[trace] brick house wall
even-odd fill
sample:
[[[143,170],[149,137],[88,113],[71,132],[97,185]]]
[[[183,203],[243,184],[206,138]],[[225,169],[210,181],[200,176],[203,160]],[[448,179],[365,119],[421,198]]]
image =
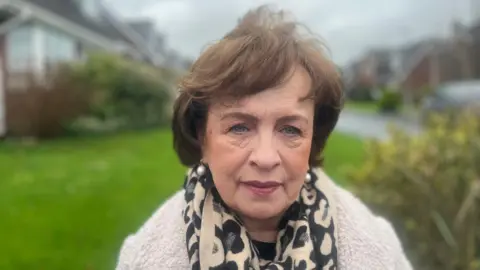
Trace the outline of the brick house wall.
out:
[[[471,52],[471,58],[472,72],[472,76],[477,79],[480,79],[480,22],[477,26],[473,27],[470,31],[470,33],[472,37],[472,44],[470,54]]]
[[[466,75],[464,73],[461,61],[459,58],[460,57],[456,52],[452,50],[447,51],[443,52],[439,55],[439,79],[438,83],[440,83],[465,79]]]
[[[446,43],[436,48],[427,55],[418,63],[416,67],[412,69],[410,73],[401,85],[408,97],[418,97],[422,95],[422,91],[429,87],[435,87],[439,84],[452,81],[456,81],[470,79],[474,76],[471,59],[472,59],[469,46],[463,43]],[[478,61],[475,61],[478,65]]]
[[[476,79],[480,79],[480,42],[476,44],[473,44],[470,51],[471,58],[472,76],[472,77]]]
[[[412,97],[415,96],[415,92],[425,88],[429,86],[431,77],[430,79],[431,72],[430,68],[432,60],[430,56],[425,56],[411,71],[410,73],[402,83],[402,87],[408,96]]]

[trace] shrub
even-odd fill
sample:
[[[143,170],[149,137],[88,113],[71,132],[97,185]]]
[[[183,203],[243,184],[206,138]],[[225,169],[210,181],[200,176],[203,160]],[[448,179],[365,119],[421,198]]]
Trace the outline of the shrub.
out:
[[[349,90],[347,93],[348,100],[349,99],[353,101],[363,101],[361,102],[368,101],[372,101],[374,100],[371,89],[367,87],[364,87],[360,86]]]
[[[96,54],[90,56],[86,62],[76,65],[75,70],[75,79],[82,87],[90,92],[91,99],[89,115],[90,117],[106,123],[115,123],[116,128],[141,128],[159,125],[165,123],[168,114],[167,109],[167,105],[171,99],[170,94],[171,92],[169,84],[165,82],[162,71],[151,68],[138,63],[127,61],[114,55],[100,54]]]
[[[402,97],[400,93],[395,91],[389,90],[383,90],[381,94],[380,98],[378,101],[378,107],[381,112],[397,112],[399,109],[402,103]]]
[[[86,61],[72,64],[58,64],[50,66],[45,77],[39,77],[34,74],[21,74],[15,77],[16,82],[22,82],[22,85],[13,89],[9,86],[11,91],[7,91],[7,119],[9,135],[14,136],[53,137],[65,135],[68,131],[77,133],[91,130],[103,132],[124,129],[136,129],[154,127],[164,124],[170,115],[171,87],[174,81],[174,74],[167,69],[157,69],[140,63],[128,61],[115,55],[103,54],[93,54]]]
[[[420,136],[409,136],[397,130],[392,130],[390,140],[383,142],[373,141],[368,144],[364,164],[351,174],[353,191],[374,209],[391,220],[404,243],[407,253],[418,269],[480,269],[480,124],[478,118],[465,113],[460,115],[455,122],[450,122],[442,117],[435,117]]]
[[[436,89],[430,86],[426,85],[418,89],[415,89],[417,90],[412,92],[414,92],[412,101],[415,106],[421,106],[426,97],[429,97],[434,91]]]

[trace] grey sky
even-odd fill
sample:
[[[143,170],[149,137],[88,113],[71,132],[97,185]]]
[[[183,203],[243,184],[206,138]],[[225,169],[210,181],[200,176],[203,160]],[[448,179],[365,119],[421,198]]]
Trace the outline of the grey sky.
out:
[[[106,0],[107,4],[112,7],[121,15],[127,17],[148,17],[154,20],[159,30],[166,34],[169,46],[188,56],[195,58],[208,43],[216,40],[233,27],[238,18],[249,9],[265,3],[274,3],[279,7],[288,9],[301,21],[324,38],[331,52],[332,57],[337,63],[342,65],[371,47],[398,45],[427,36],[436,35],[446,35],[453,17],[467,22],[471,19],[470,2],[479,0],[331,0],[280,0],[276,1],[248,0],[236,1],[230,0]]]

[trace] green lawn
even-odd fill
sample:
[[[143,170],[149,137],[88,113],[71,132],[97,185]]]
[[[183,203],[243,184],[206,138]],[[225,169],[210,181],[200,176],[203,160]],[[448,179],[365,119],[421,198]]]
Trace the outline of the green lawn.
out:
[[[350,135],[346,135],[341,133],[334,133],[330,138],[327,144],[327,148],[325,150],[325,169],[332,179],[333,179],[340,184],[346,184],[347,180],[346,177],[346,173],[350,168],[354,167],[362,162],[364,154],[363,142],[359,139]]]
[[[377,103],[373,101],[371,102],[363,102],[353,101],[349,101],[345,103],[345,108],[362,112],[375,113],[378,111],[378,107]]]
[[[169,132],[155,131],[142,132],[101,137],[68,139],[43,143],[36,146],[22,146],[10,143],[0,144],[0,238],[2,242],[0,246],[0,269],[5,270],[37,269],[42,270],[105,270],[114,268],[118,250],[125,236],[136,229],[168,196],[181,187],[184,170],[179,164],[171,146],[171,136]],[[326,151],[326,169],[335,179],[344,180],[344,166],[359,164],[362,158],[362,148],[360,140],[336,133],[332,138]]]

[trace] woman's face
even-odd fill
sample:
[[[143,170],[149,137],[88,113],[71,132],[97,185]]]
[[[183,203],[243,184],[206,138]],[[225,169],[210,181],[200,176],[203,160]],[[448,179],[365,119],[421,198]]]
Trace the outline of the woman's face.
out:
[[[246,218],[255,219],[270,219],[280,216],[297,198],[305,179],[311,147],[314,115],[314,102],[310,99],[302,99],[309,94],[311,86],[311,80],[307,72],[302,68],[298,67],[292,77],[286,83],[273,89],[269,89],[252,96],[247,97],[227,106],[223,103],[214,104],[210,107],[205,132],[203,151],[203,160],[209,165],[215,185],[220,195],[227,205]]]

